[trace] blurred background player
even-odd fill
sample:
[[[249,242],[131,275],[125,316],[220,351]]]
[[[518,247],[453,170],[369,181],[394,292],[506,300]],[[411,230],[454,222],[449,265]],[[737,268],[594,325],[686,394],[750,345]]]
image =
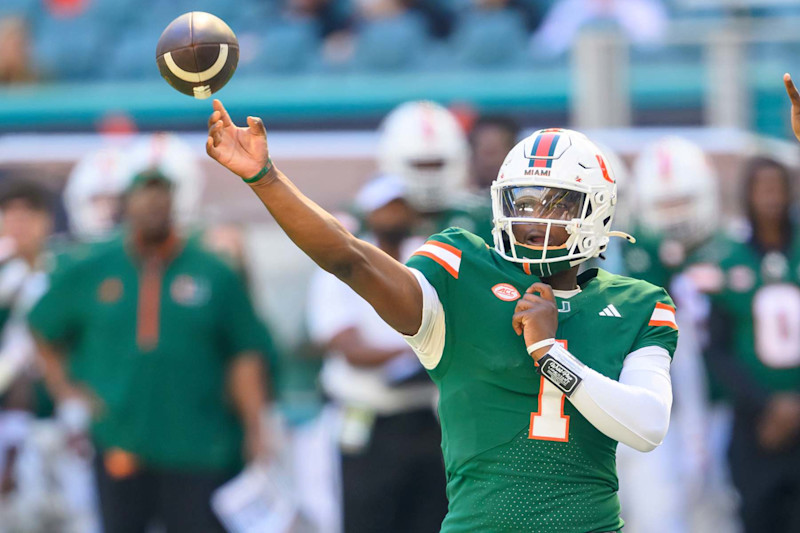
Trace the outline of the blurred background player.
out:
[[[708,446],[725,439],[727,418],[723,407],[717,417],[709,413],[709,400],[702,355],[703,326],[709,310],[692,277],[682,274],[689,265],[702,262],[713,253],[713,237],[718,226],[719,212],[716,173],[701,148],[688,140],[677,137],[665,137],[645,146],[635,162],[632,194],[628,194],[634,205],[632,220],[628,221],[637,240],[636,246],[623,247],[623,268],[630,275],[668,288],[677,305],[681,334],[672,368],[675,400],[669,433],[663,445],[653,453],[643,456],[621,445],[619,452],[620,472],[620,491],[626,523],[632,531],[663,532],[691,531],[731,513],[733,503],[722,472],[723,464],[718,460],[724,447],[716,450]]]
[[[3,256],[0,265],[0,514],[4,517],[0,528],[3,532],[25,527],[30,531],[42,531],[50,527],[63,527],[65,531],[74,531],[76,525],[64,497],[69,496],[56,485],[64,479],[50,480],[42,476],[49,470],[37,468],[30,463],[53,464],[53,450],[40,445],[45,435],[53,429],[48,423],[35,421],[37,405],[34,387],[38,377],[35,347],[25,320],[26,314],[47,288],[46,246],[53,228],[54,197],[46,188],[33,181],[6,181],[0,188],[0,244]]]
[[[54,275],[51,288],[30,314],[30,324],[38,339],[49,389],[59,403],[78,396],[93,405],[92,441],[97,451],[95,464],[104,530],[140,532],[157,520],[169,531],[221,531],[208,503],[212,492],[240,469],[244,460],[254,460],[265,453],[260,413],[265,401],[259,324],[238,275],[195,242],[179,236],[172,215],[173,183],[156,169],[137,174],[127,187],[124,204],[127,226],[123,234]]]
[[[127,155],[121,146],[111,145],[89,153],[81,158],[73,168],[68,177],[63,194],[64,202],[68,217],[70,233],[76,241],[88,243],[104,240],[111,237],[120,222],[122,209],[121,200],[129,176]]]
[[[470,174],[470,184],[477,195],[489,197],[491,185],[497,177],[497,170],[502,164],[509,151],[516,145],[520,132],[520,127],[512,117],[499,115],[486,115],[478,117],[469,132],[469,142],[471,151]]]
[[[754,157],[744,164],[743,208],[750,228],[749,235],[728,237],[717,270],[717,286],[711,292],[712,307],[709,322],[708,363],[712,373],[733,403],[733,427],[727,456],[733,481],[741,497],[740,512],[745,531],[800,531],[800,514],[796,505],[800,494],[800,328],[800,232],[792,214],[795,207],[794,192],[795,177],[782,163],[766,157]]]
[[[341,462],[341,496],[345,533],[381,531],[390,532],[437,532],[447,511],[444,472],[440,449],[441,433],[434,411],[436,388],[403,337],[387,325],[369,304],[333,275],[320,270],[313,277],[309,294],[308,317],[312,339],[324,347],[327,354],[321,377],[323,387],[338,415],[337,441]],[[354,202],[366,219],[365,238],[399,261],[405,261],[424,241],[412,236],[417,215],[406,199],[406,185],[396,177],[387,175],[375,179],[363,187]]]
[[[491,235],[491,207],[488,194],[479,197],[468,192],[470,152],[467,136],[451,112],[436,103],[428,101],[413,101],[401,105],[393,110],[384,120],[379,131],[378,150],[379,174],[396,176],[406,184],[408,202],[421,214],[415,234],[427,236],[452,226],[459,227],[475,233],[488,242],[493,242]]]

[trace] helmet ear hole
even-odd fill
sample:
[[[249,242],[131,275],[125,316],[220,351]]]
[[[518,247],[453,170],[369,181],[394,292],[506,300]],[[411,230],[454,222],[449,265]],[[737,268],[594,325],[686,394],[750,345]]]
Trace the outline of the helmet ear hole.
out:
[[[595,242],[593,237],[586,237],[582,240],[582,244],[581,248],[584,250],[588,250],[590,249],[594,246],[594,242]]]
[[[608,200],[608,198],[605,191],[598,191],[594,196],[594,201],[599,205],[604,205]]]

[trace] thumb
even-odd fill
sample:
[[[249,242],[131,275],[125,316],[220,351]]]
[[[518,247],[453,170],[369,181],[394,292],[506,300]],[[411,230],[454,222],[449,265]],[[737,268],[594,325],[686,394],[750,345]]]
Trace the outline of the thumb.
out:
[[[247,121],[249,128],[249,133],[266,138],[266,130],[262,120],[258,117],[248,116]]]

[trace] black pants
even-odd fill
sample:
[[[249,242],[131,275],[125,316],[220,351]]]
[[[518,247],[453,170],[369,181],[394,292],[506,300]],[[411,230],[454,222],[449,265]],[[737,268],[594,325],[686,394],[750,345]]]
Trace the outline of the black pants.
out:
[[[369,446],[359,454],[342,454],[342,471],[345,533],[430,533],[438,532],[447,510],[446,485],[440,444],[441,436],[439,425],[432,412],[427,410],[376,418]]]
[[[732,479],[741,497],[740,513],[746,533],[769,533],[800,532],[800,445],[797,444],[790,449],[779,453],[767,453],[759,447],[757,441],[756,422],[749,413],[736,413],[729,453],[730,466]]]
[[[224,529],[211,510],[210,501],[213,491],[228,480],[232,476],[206,473],[191,473],[144,468],[132,475],[121,479],[109,477],[99,452],[95,463],[95,469],[104,533],[145,533],[151,524],[159,523],[164,526],[166,533],[225,533]]]

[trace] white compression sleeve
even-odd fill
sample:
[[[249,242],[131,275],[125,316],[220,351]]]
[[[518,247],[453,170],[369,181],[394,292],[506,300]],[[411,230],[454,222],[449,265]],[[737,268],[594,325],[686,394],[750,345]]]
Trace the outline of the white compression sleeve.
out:
[[[436,290],[420,271],[412,268],[410,270],[415,276],[423,292],[423,305],[422,322],[419,330],[416,334],[403,337],[414,351],[422,364],[426,369],[431,370],[436,367],[442,358],[445,341],[445,315],[444,310]]]
[[[626,358],[618,381],[609,378],[581,364],[561,346],[556,344],[548,353],[576,374],[582,380],[569,399],[579,412],[600,431],[607,436],[640,451],[651,451],[661,443],[668,429],[672,399],[671,381],[669,371],[671,360],[667,351],[660,346],[649,346],[630,353]]]

